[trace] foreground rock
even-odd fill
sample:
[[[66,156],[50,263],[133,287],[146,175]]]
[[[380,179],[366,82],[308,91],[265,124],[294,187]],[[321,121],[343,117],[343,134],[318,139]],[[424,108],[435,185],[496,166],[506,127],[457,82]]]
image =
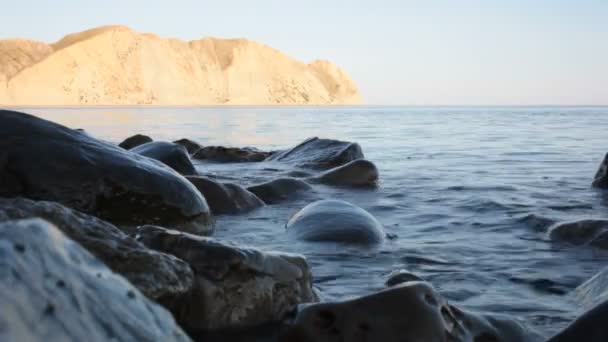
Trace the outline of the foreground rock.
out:
[[[148,249],[142,244],[109,223],[88,215],[67,208],[57,203],[41,201],[37,202],[22,198],[8,199],[0,198],[0,222],[18,219],[37,217],[41,218],[55,225],[69,238],[75,241],[107,265],[110,269],[126,278],[149,298],[155,299],[165,296],[175,296],[183,294],[192,288],[193,280],[193,273],[188,264],[174,256]]]
[[[582,341],[589,342],[603,342],[608,341],[608,327],[606,324],[608,321],[608,302],[605,301],[579,317],[564,330],[547,341],[550,342],[578,342]]]
[[[288,163],[298,167],[304,167],[318,169],[328,169],[343,165],[354,160],[363,159],[364,156],[360,146],[356,143],[327,139],[320,139],[315,137],[306,140],[293,148],[275,153],[267,158],[268,161],[276,161]]]
[[[189,154],[192,154],[199,150],[202,146],[196,142],[189,139],[184,138],[174,141],[173,143],[184,146],[187,150]]]
[[[209,146],[200,149],[191,156],[196,159],[213,161],[216,162],[259,162],[264,160],[271,155],[271,152],[266,152],[250,147],[239,148],[235,147]]]
[[[588,219],[577,221],[558,223],[549,228],[549,237],[553,240],[567,242],[576,245],[588,245],[604,249],[608,249],[608,220],[602,219]]]
[[[574,292],[578,301],[581,303],[584,309],[589,310],[601,303],[608,301],[608,268],[604,268],[604,269],[582,284],[578,286]]]
[[[608,188],[608,153],[607,153],[600,165],[598,170],[594,178],[592,185],[599,188]]]
[[[315,297],[311,285],[311,273],[306,261],[302,256],[279,253],[264,253],[254,249],[240,248],[210,239],[152,226],[144,226],[139,228],[138,239],[151,248],[174,255],[189,263],[195,274],[195,287],[189,295],[163,302],[171,310],[182,327],[192,333],[219,329],[258,325],[265,322],[279,320],[299,303],[315,301]]]
[[[0,336],[6,341],[189,341],[189,339],[175,323],[170,313],[144,296],[125,279],[113,273],[102,263],[76,243],[66,237],[52,225],[39,219],[11,221],[0,224],[0,263],[1,267],[0,288]]]
[[[312,190],[312,186],[303,181],[295,178],[287,177],[276,179],[260,184],[250,186],[246,188],[268,204],[273,204],[295,197],[299,193],[307,192]]]
[[[303,208],[290,219],[286,226],[288,233],[293,234],[298,240],[321,242],[321,241],[363,244],[374,244],[382,242],[385,236],[382,225],[369,213],[363,209],[341,200],[320,200],[312,203]]]
[[[344,165],[333,168],[324,172],[320,175],[309,179],[311,181],[329,185],[348,186],[372,186],[376,184],[379,175],[378,170],[372,162],[363,159],[359,159],[350,162]]]
[[[21,196],[33,199],[55,201],[122,226],[135,226],[148,223],[162,225],[199,234],[209,234],[213,229],[213,220],[205,200],[191,183],[162,163],[131,153],[113,145],[60,125],[25,114],[11,111],[0,111],[0,197],[14,197]]]
[[[496,342],[517,342],[540,341],[541,337],[526,329],[515,321],[504,318],[477,315],[463,311],[449,304],[430,284],[423,282],[407,282],[367,296],[341,302],[316,304],[308,306],[298,312],[293,324],[282,337],[281,341],[330,342],[385,341],[389,342],[406,341]]]
[[[150,158],[157,160],[170,167],[182,175],[194,175],[198,173],[191,161],[187,150],[184,146],[173,143],[160,141],[143,144],[130,150],[131,152]]]
[[[129,150],[135,147],[148,143],[153,142],[153,139],[146,135],[138,134],[137,134],[127,138],[122,142],[118,144],[118,146],[127,150]]]
[[[264,202],[253,193],[239,185],[232,183],[221,183],[206,177],[198,176],[190,176],[186,178],[202,193],[210,207],[213,214],[235,214],[247,212],[255,209],[264,206]]]

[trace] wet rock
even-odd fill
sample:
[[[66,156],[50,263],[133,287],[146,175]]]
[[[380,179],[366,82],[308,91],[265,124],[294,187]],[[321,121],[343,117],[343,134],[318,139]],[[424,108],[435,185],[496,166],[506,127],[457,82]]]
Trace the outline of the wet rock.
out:
[[[582,284],[577,287],[574,292],[576,298],[586,310],[589,310],[601,303],[608,301],[608,268],[605,268]]]
[[[350,300],[340,302],[315,304],[306,306],[298,312],[293,324],[284,334],[280,340],[285,341],[319,342],[398,341],[507,342],[516,342],[539,341],[543,338],[526,329],[516,321],[501,317],[476,315],[459,309],[449,304],[430,284],[423,282],[408,282],[373,294]]]
[[[0,224],[0,333],[3,341],[189,341],[189,339],[166,310],[147,298],[122,277],[110,271],[107,267],[79,245],[66,237],[54,226],[39,219],[4,222]]]
[[[130,150],[131,152],[150,158],[157,160],[163,163],[183,175],[193,175],[198,174],[190,159],[188,152],[184,146],[173,143],[161,141],[156,141],[140,145]]]
[[[303,208],[290,219],[286,226],[288,233],[293,234],[298,240],[321,242],[319,241],[352,243],[361,244],[374,244],[382,242],[385,236],[382,225],[369,213],[363,209],[341,200],[320,200],[312,203]]]
[[[547,232],[548,228],[556,223],[556,220],[550,218],[535,214],[529,214],[520,218],[519,221],[538,232]]]
[[[412,273],[404,269],[400,269],[394,271],[389,274],[388,278],[385,283],[386,286],[389,287],[408,282],[417,281],[423,281],[423,279]]]
[[[336,167],[326,171],[315,177],[310,178],[308,180],[328,185],[357,186],[375,186],[378,179],[378,170],[372,162],[362,159],[357,159],[341,166]]]
[[[605,301],[579,317],[564,330],[547,341],[550,342],[578,342],[582,341],[589,342],[603,342],[608,341],[608,327],[605,322],[608,322],[608,302]]]
[[[600,165],[598,170],[594,178],[594,180],[592,184],[594,187],[603,188],[608,188],[608,153],[607,153]]]
[[[94,217],[72,210],[54,202],[34,201],[22,198],[8,199],[0,198],[0,222],[12,220],[36,217],[41,218],[53,224],[69,238],[75,241],[108,266],[113,271],[123,276],[133,284],[149,298],[155,299],[165,296],[174,296],[184,294],[192,288],[193,282],[193,273],[188,264],[174,256],[149,249],[111,224]]]
[[[192,154],[199,150],[202,146],[196,142],[189,139],[183,138],[184,139],[177,140],[173,142],[173,143],[184,146],[187,150],[189,154]]]
[[[126,139],[118,145],[120,147],[124,149],[129,150],[133,148],[153,141],[153,139],[146,135],[136,134]]]
[[[265,160],[272,161],[278,161],[288,163],[300,167],[304,167],[318,169],[328,169],[343,165],[357,159],[363,159],[364,156],[360,146],[356,143],[327,139],[320,139],[315,137],[306,140],[293,148],[284,151],[280,151],[270,156]]]
[[[235,214],[247,212],[260,207],[264,206],[264,202],[253,193],[239,185],[232,183],[223,183],[201,176],[190,176],[186,178],[202,193],[210,207],[213,214]]]
[[[260,184],[249,186],[247,189],[256,195],[266,203],[269,204],[277,203],[284,200],[295,197],[299,193],[311,191],[312,187],[304,181],[295,178],[285,177],[276,179]]]
[[[207,160],[217,162],[259,162],[264,160],[273,153],[267,152],[261,151],[255,148],[249,147],[240,148],[234,147],[211,146],[207,146],[200,149],[192,155],[193,158],[203,160]]]
[[[167,307],[171,309],[180,325],[192,333],[220,329],[253,326],[269,321],[279,320],[299,303],[316,301],[311,285],[311,273],[305,258],[301,256],[283,253],[264,252],[254,249],[238,247],[211,239],[152,226],[139,227],[137,238],[150,248],[172,254],[189,263],[195,274],[195,288],[189,295],[163,302]]]
[[[213,220],[205,200],[190,182],[162,163],[136,154],[57,124],[26,114],[10,111],[0,111],[0,197],[25,197],[33,199],[54,201],[101,218],[119,226],[136,226],[148,223],[162,225],[199,234],[210,234],[213,229]]]
[[[553,240],[567,242],[576,245],[588,245],[604,249],[608,249],[608,220],[604,219],[586,219],[577,221],[557,223],[549,228],[549,237]]]

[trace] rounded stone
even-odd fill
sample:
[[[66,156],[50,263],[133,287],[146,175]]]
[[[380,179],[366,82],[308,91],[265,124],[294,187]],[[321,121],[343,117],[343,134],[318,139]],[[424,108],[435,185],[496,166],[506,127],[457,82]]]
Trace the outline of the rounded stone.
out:
[[[117,145],[120,147],[128,150],[140,145],[142,145],[153,141],[153,140],[150,136],[139,134],[137,134],[127,138],[122,142]]]
[[[189,157],[186,147],[178,144],[162,141],[158,141],[154,142],[150,142],[136,147],[129,151],[149,158],[157,160],[163,163],[183,175],[195,175],[197,172]]]
[[[256,195],[266,203],[271,204],[279,202],[293,197],[298,193],[304,192],[312,190],[312,187],[304,181],[295,178],[285,177],[276,179],[263,183],[250,186],[247,189]]]
[[[310,180],[324,184],[330,185],[347,186],[371,186],[375,185],[379,177],[379,172],[375,165],[370,161],[362,159],[358,159],[324,172],[318,176],[310,178]]]

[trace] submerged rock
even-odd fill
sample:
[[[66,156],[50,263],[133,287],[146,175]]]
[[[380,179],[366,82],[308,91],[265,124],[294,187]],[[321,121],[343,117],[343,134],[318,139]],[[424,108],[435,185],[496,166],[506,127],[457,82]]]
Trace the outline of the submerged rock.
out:
[[[202,146],[196,142],[189,139],[183,138],[184,139],[177,140],[173,142],[173,143],[184,146],[187,150],[189,154],[192,154],[199,150]]]
[[[4,222],[0,224],[0,313],[0,336],[6,341],[190,341],[168,312],[144,296],[125,279],[109,270],[106,266],[79,245],[66,237],[54,226],[39,219]]]
[[[261,151],[255,148],[249,147],[240,148],[234,147],[210,146],[206,146],[194,153],[192,157],[196,159],[207,160],[217,162],[259,162],[264,160],[273,153],[267,152]]]
[[[162,163],[124,150],[114,145],[104,142],[62,126],[30,115],[12,111],[0,111],[0,197],[15,197],[20,196],[38,200],[47,200],[59,202],[69,207],[94,215],[117,225],[134,226],[149,223],[162,225],[199,234],[210,234],[213,229],[213,220],[205,200],[190,182]]]
[[[324,172],[318,176],[310,178],[309,180],[329,185],[361,186],[371,186],[375,185],[378,179],[378,170],[372,162],[363,159],[359,159],[331,169]]]
[[[389,274],[385,283],[386,286],[389,287],[404,283],[415,281],[423,281],[423,279],[407,270],[403,269],[399,269],[394,271]]]
[[[188,264],[174,256],[149,249],[111,224],[94,217],[67,208],[57,203],[41,201],[37,202],[22,198],[8,199],[0,198],[0,222],[12,220],[36,217],[41,218],[53,224],[69,238],[75,241],[103,262],[115,272],[121,274],[148,297],[154,299],[166,296],[174,296],[183,294],[191,289],[193,282],[193,273]]]
[[[385,235],[382,225],[369,213],[363,209],[341,200],[320,200],[312,203],[303,208],[290,219],[286,226],[288,233],[293,234],[297,239],[307,241],[321,241],[366,244],[373,244],[383,242]]]
[[[579,342],[583,341],[588,342],[603,342],[608,341],[608,327],[606,323],[608,322],[608,301],[605,301],[592,309],[586,312],[569,325],[568,327],[555,336],[548,340],[548,342]]]
[[[588,245],[604,249],[608,249],[608,219],[586,219],[577,221],[557,223],[549,228],[549,237],[553,240],[567,242],[576,245]]]
[[[357,159],[363,159],[364,156],[360,146],[356,143],[327,139],[321,139],[314,137],[306,140],[293,148],[275,153],[266,159],[269,161],[278,161],[288,163],[298,167],[304,167],[318,169],[330,169],[347,163]]]
[[[316,301],[311,285],[312,277],[306,259],[302,256],[283,253],[262,252],[256,249],[242,248],[223,243],[210,239],[152,226],[141,226],[136,237],[150,248],[172,254],[189,263],[195,274],[195,286],[189,295],[167,300],[163,302],[174,314],[181,326],[191,333],[196,332],[256,325],[269,321],[279,320],[299,303]]]
[[[595,175],[594,180],[592,184],[594,187],[603,188],[608,188],[608,153],[607,153],[602,161],[596,174]]]
[[[311,191],[312,187],[304,181],[295,178],[285,177],[276,179],[260,184],[249,186],[247,189],[256,195],[266,203],[271,204],[275,203],[294,197],[297,193]]]
[[[153,142],[153,139],[146,135],[136,134],[126,139],[118,145],[120,147],[124,149],[128,150],[141,145],[148,143]]]
[[[184,146],[173,143],[161,141],[156,141],[140,145],[130,150],[131,152],[150,158],[157,160],[163,163],[183,175],[193,175],[198,174],[190,159],[188,152]]]
[[[239,185],[232,183],[221,183],[206,177],[198,176],[190,176],[186,178],[203,194],[207,201],[213,214],[235,214],[247,212],[260,207],[264,206],[264,202],[253,193]]]

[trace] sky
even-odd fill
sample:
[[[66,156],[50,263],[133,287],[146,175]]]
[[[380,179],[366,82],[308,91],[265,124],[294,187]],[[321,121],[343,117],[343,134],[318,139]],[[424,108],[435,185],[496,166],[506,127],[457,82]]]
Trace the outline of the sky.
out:
[[[138,31],[189,40],[209,36],[226,38],[242,37],[262,42],[305,62],[320,58],[327,59],[337,64],[351,76],[359,87],[365,103],[389,105],[608,105],[608,0],[300,0],[174,0],[170,1],[144,0],[0,0],[0,39],[18,37],[53,42],[66,34],[108,24],[122,24]]]

